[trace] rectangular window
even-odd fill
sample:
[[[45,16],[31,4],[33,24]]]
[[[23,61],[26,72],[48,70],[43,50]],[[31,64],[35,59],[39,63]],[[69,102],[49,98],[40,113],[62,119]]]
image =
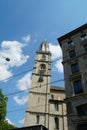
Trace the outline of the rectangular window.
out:
[[[74,45],[73,41],[69,41],[68,43],[68,47],[70,47]]]
[[[78,94],[83,92],[82,85],[82,84],[81,80],[77,80],[79,81],[75,81],[73,82],[74,90],[75,94]]]
[[[58,117],[55,117],[55,129],[58,130],[59,130],[59,121]]]
[[[39,123],[40,118],[38,114],[36,117],[36,124],[40,124]]]
[[[87,104],[84,104],[76,107],[78,115],[79,116],[87,116]]]
[[[67,111],[68,113],[72,113],[72,103],[71,102],[67,102]]]
[[[87,45],[84,45],[85,52],[87,52]]]
[[[87,123],[85,123],[87,122],[83,123],[80,124],[80,122],[77,126],[77,130],[87,130]]]
[[[69,53],[70,58],[74,58],[76,55],[75,50],[71,50]]]
[[[55,111],[58,111],[59,107],[58,108],[58,103],[55,103],[54,105]]]
[[[71,69],[72,73],[79,72],[79,68],[78,63],[73,64],[71,65]]]

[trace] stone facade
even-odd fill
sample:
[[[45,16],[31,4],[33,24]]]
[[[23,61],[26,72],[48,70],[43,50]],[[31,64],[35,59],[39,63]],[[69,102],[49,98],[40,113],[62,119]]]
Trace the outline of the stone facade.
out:
[[[67,130],[67,126],[66,111],[66,106],[64,102],[65,95],[65,91],[64,88],[58,87],[52,87],[50,86],[51,70],[51,54],[50,52],[48,43],[45,41],[43,41],[39,48],[39,49],[36,53],[36,57],[33,70],[32,77],[31,87],[30,89],[28,103],[26,111],[25,119],[24,124],[25,128],[27,126],[32,126],[40,124],[44,126],[50,130],[57,130],[55,129],[62,130]]]
[[[84,25],[74,30],[63,36],[59,38],[58,39],[59,42],[62,49],[63,57],[64,74],[65,80],[65,84],[66,100],[65,100],[67,104],[68,122],[68,126],[69,130],[86,130],[87,128],[87,24]]]
[[[51,85],[50,92],[49,107],[49,122],[50,122],[49,126],[49,130],[54,130],[54,128],[60,130],[67,130],[67,116],[66,109],[66,105],[64,101],[65,95],[65,89],[61,87],[57,87],[53,86],[53,88]],[[56,120],[58,120],[58,124],[57,125]]]

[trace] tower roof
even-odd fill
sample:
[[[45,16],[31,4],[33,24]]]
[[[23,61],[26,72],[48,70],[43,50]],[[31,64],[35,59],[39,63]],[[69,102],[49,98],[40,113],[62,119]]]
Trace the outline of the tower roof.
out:
[[[48,45],[47,41],[44,40],[41,44],[39,48],[39,51],[45,51],[46,52],[50,50],[49,47],[49,43]]]

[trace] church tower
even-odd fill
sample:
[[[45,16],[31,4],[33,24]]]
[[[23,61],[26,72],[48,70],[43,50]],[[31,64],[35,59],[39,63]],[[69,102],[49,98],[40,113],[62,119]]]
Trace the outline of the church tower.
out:
[[[40,124],[48,128],[49,123],[48,119],[49,121],[48,115],[49,117],[48,110],[48,103],[50,96],[50,81],[51,73],[50,75],[51,71],[51,54],[49,50],[49,46],[47,42],[45,41],[43,41],[40,46],[38,51],[36,53],[36,57],[33,70],[32,77],[31,87],[29,92],[29,96],[27,108],[26,113],[24,124],[24,126],[31,126]]]

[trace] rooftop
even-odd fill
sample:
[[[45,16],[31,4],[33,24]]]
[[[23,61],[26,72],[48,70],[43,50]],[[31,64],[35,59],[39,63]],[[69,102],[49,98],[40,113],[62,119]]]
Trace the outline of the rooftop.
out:
[[[59,42],[59,43],[61,47],[61,42],[66,39],[78,33],[87,28],[87,23],[83,25],[72,31],[62,36],[57,39]]]
[[[65,92],[65,88],[63,87],[61,87],[57,86],[59,87],[55,86],[51,86],[50,90],[63,91]]]

